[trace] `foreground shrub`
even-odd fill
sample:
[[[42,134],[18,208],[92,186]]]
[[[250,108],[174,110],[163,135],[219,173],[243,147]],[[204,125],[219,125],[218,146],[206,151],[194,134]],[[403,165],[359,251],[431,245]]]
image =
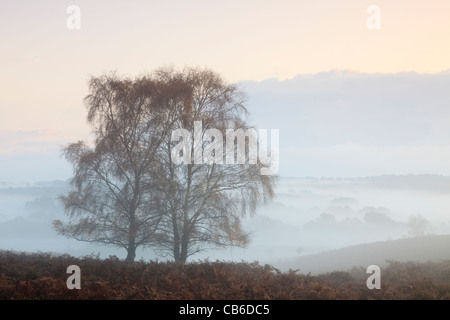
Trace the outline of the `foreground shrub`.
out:
[[[183,264],[172,262],[126,262],[112,256],[107,259],[91,256],[77,258],[66,255],[57,256],[45,253],[26,254],[0,250],[0,299],[185,299],[243,299],[247,300],[262,299],[422,299],[450,299],[450,260],[437,263],[401,263],[391,261],[388,267],[382,269],[382,288],[378,290],[369,290],[366,286],[367,275],[364,268],[354,268],[346,272],[340,271],[315,276],[300,274],[296,271],[281,272],[272,266],[241,262],[201,261]],[[69,276],[66,272],[67,267],[74,264],[81,268],[81,290],[68,290],[65,282]]]

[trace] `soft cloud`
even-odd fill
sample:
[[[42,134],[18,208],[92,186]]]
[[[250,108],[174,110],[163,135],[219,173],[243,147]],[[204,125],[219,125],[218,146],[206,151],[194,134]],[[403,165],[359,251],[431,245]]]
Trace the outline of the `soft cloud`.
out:
[[[450,174],[448,164],[450,160],[450,110],[447,105],[450,100],[450,72],[443,72],[435,74],[402,73],[392,74],[373,74],[334,70],[310,75],[299,75],[291,79],[282,81],[271,79],[260,82],[242,82],[242,86],[249,94],[249,107],[253,121],[261,128],[280,128],[280,174],[295,176],[347,176],[410,173],[427,173]]]
[[[431,145],[413,146],[374,146],[366,145],[346,144],[326,147],[290,148],[282,150],[280,163],[288,170],[283,171],[284,174],[296,176],[331,176],[348,177],[378,175],[389,174],[425,174],[429,173],[450,175],[450,146],[435,146]]]
[[[18,131],[0,131],[0,156],[11,155],[17,155],[29,153],[39,153],[59,149],[63,141],[55,130],[48,129],[46,130]]]

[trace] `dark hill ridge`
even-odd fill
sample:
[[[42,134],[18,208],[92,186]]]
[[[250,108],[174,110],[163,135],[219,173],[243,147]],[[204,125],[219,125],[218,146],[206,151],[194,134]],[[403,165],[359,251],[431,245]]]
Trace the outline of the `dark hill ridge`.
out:
[[[301,273],[310,273],[315,274],[336,271],[344,271],[355,267],[366,267],[370,265],[377,265],[382,267],[387,265],[387,260],[391,260],[403,262],[410,261],[418,262],[433,261],[437,262],[450,259],[450,235],[430,235],[428,236],[418,237],[356,245],[312,255],[304,256],[278,262],[272,264],[282,270],[294,269],[299,269]]]

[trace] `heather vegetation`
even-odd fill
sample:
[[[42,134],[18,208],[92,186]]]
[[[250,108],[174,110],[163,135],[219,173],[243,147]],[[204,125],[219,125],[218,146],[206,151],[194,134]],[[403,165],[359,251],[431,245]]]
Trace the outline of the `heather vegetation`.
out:
[[[450,299],[450,261],[419,263],[390,261],[387,267],[382,269],[380,290],[369,290],[366,286],[367,275],[364,268],[356,267],[347,271],[338,271],[314,276],[295,270],[283,272],[269,265],[262,265],[257,262],[249,263],[199,261],[190,263],[146,261],[127,262],[112,256],[106,259],[101,259],[95,256],[86,256],[78,259],[68,255],[54,255],[47,253],[21,253],[9,251],[0,251],[0,299],[156,299],[244,299],[248,300],[259,299],[271,300],[278,299],[296,300],[337,299]],[[66,267],[73,264],[78,265],[81,270],[81,289],[69,290],[66,285],[67,278]]]

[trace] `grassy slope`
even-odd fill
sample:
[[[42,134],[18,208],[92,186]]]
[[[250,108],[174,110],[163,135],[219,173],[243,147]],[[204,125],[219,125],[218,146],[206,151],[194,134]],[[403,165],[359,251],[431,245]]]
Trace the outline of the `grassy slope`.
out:
[[[302,273],[306,273],[310,272],[314,274],[342,270],[347,270],[355,266],[367,267],[374,264],[382,267],[387,265],[387,260],[391,260],[404,262],[409,261],[423,262],[428,261],[438,261],[450,259],[450,235],[431,235],[429,236],[419,237],[357,245],[325,252],[318,254],[305,256],[276,263],[281,270],[294,269],[299,269]]]

